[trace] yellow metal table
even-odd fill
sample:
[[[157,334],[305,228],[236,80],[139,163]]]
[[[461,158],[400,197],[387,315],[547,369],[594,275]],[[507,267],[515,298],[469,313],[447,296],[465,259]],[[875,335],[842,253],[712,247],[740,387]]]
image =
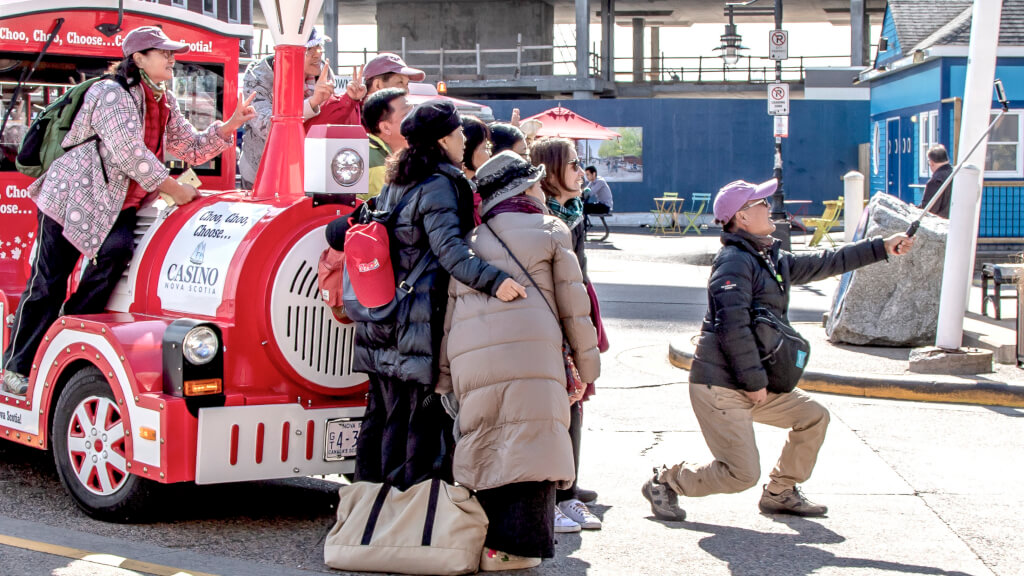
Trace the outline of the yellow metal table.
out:
[[[681,229],[679,225],[679,215],[684,204],[685,198],[681,197],[657,197],[653,199],[656,207],[654,213],[655,221],[651,232],[665,234],[674,233],[681,233]]]

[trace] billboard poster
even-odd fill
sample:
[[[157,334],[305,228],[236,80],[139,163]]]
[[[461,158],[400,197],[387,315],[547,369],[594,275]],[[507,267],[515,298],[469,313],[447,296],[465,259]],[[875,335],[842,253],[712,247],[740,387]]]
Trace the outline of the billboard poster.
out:
[[[599,175],[609,182],[643,182],[643,127],[607,127],[621,135],[617,140],[579,140],[577,152],[584,162],[585,166],[595,166]]]

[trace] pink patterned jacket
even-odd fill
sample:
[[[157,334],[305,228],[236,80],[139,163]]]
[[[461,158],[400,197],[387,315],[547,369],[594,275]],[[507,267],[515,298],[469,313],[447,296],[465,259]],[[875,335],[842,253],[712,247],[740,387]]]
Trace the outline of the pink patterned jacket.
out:
[[[131,86],[131,97],[119,83],[104,79],[90,88],[71,128],[62,145],[67,147],[76,145],[97,134],[101,141],[83,145],[73,149],[54,161],[45,174],[30,185],[27,191],[42,212],[63,226],[63,235],[89,259],[96,255],[122,208],[130,180],[136,180],[146,192],[153,192],[169,174],[168,168],[144,145],[143,87]],[[165,95],[171,112],[165,129],[164,148],[188,163],[202,164],[220,153],[233,143],[233,137],[225,140],[218,131],[222,122],[216,121],[203,132],[198,132],[182,115],[172,94],[169,90]]]

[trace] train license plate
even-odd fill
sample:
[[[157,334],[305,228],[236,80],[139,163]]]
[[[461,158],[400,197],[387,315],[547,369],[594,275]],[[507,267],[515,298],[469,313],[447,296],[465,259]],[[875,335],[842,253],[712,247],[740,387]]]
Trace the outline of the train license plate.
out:
[[[343,460],[356,457],[356,443],[361,425],[361,421],[344,418],[338,418],[326,421],[325,447],[324,460],[329,461]]]

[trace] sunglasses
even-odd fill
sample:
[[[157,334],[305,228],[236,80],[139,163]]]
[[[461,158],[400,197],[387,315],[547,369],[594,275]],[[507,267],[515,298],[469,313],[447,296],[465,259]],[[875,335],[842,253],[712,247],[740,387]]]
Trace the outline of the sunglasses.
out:
[[[741,210],[745,210],[751,208],[761,205],[763,205],[767,208],[770,208],[770,204],[767,198],[762,198],[750,204],[744,206]]]
[[[571,160],[566,163],[574,168],[574,169],[578,170],[581,164],[581,162],[579,158]]]

